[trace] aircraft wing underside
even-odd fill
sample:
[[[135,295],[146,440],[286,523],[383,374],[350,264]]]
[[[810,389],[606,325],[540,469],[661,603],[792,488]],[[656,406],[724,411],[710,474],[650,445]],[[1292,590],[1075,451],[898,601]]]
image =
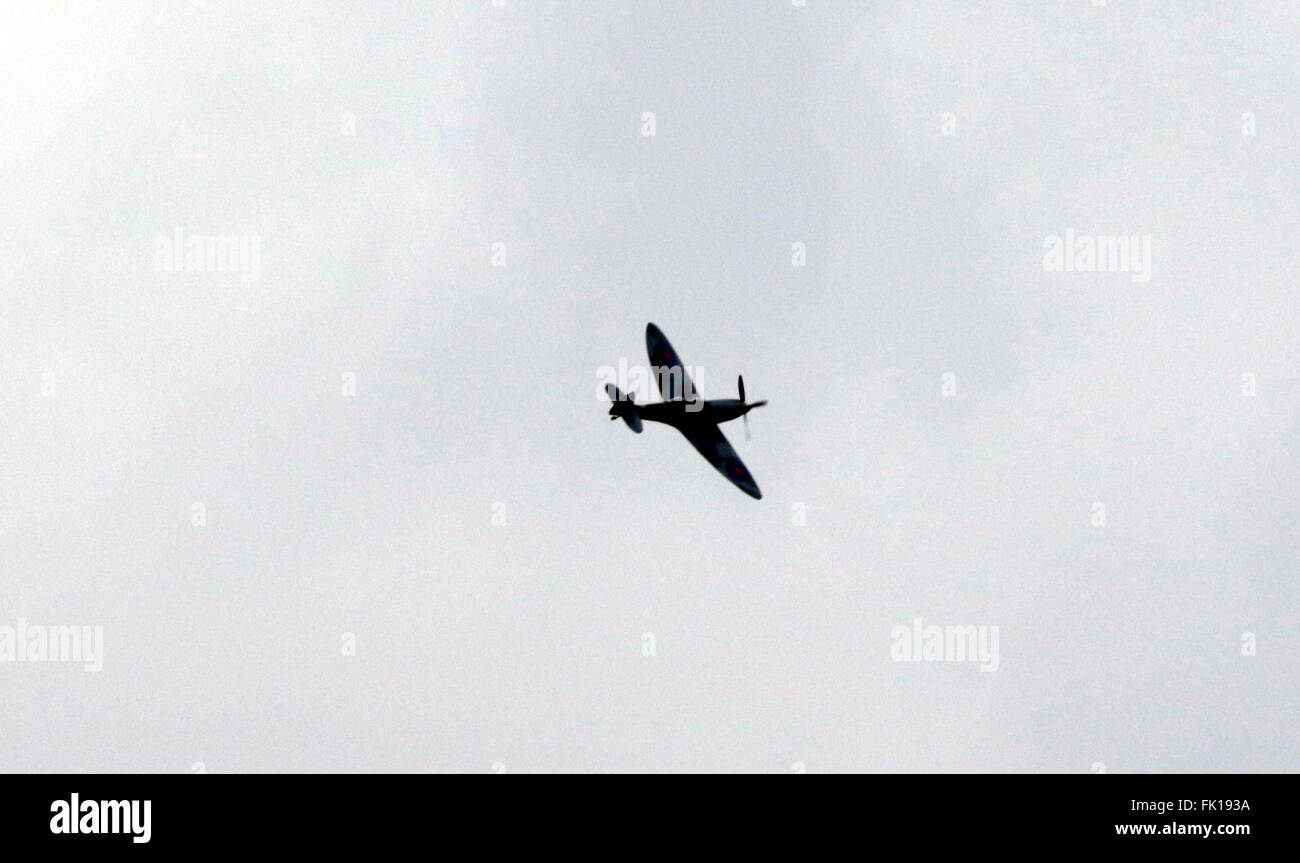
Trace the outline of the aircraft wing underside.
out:
[[[749,472],[717,425],[696,425],[679,428],[682,433],[692,444],[700,454],[724,476],[743,491],[757,499],[761,498],[761,492]]]
[[[692,402],[697,396],[693,382],[687,373],[680,359],[662,332],[652,323],[647,325],[646,334],[647,351],[656,381],[663,399],[668,401],[685,399]]]

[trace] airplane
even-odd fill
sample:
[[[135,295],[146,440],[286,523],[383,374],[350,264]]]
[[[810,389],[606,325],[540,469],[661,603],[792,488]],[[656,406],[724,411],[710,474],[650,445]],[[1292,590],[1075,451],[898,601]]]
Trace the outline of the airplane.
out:
[[[743,376],[738,377],[739,399],[699,400],[691,379],[676,353],[660,329],[653,323],[647,323],[646,342],[652,371],[664,401],[637,406],[633,397],[624,394],[615,385],[606,383],[605,390],[612,403],[609,413],[612,421],[621,418],[638,435],[643,429],[642,421],[659,422],[676,428],[714,468],[744,492],[756,499],[762,499],[761,491],[745,466],[718,427],[720,423],[744,417],[748,436],[747,415],[750,410],[767,404],[766,400],[746,404]]]

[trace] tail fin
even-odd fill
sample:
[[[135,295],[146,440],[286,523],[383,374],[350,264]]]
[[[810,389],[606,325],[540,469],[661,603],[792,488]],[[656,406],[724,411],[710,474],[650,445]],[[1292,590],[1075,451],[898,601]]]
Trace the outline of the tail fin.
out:
[[[612,403],[609,413],[611,419],[622,418],[630,429],[637,434],[641,433],[643,428],[641,418],[636,408],[634,400],[623,394],[615,385],[607,383],[605,386],[606,392]]]

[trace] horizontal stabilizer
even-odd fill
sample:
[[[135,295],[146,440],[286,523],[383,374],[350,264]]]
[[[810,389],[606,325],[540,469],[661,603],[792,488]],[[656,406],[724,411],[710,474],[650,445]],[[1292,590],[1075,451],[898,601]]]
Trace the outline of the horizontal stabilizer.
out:
[[[636,408],[634,400],[624,394],[615,385],[607,383],[605,387],[606,392],[612,403],[609,413],[612,419],[621,417],[630,429],[639,434],[643,429],[642,421],[639,413]]]

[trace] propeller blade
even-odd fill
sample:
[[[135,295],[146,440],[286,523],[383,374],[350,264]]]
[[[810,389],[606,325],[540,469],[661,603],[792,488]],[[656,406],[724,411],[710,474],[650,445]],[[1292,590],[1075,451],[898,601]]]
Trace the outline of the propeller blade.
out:
[[[739,400],[743,403],[745,400],[745,390],[743,382],[743,376],[738,376],[738,382]]]
[[[750,441],[751,439],[748,423],[748,415],[746,412],[742,417],[744,428],[746,441]]]

